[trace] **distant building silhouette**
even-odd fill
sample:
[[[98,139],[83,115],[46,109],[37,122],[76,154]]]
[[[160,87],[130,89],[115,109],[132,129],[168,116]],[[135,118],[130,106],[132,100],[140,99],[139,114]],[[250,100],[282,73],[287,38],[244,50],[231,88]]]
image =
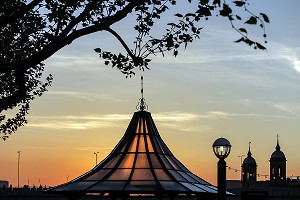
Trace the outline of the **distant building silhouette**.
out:
[[[253,182],[257,181],[257,164],[255,160],[252,156],[251,150],[250,147],[250,141],[249,144],[249,148],[247,156],[244,160],[242,166],[243,174],[242,178],[242,182],[243,186],[249,186],[249,182]]]
[[[0,188],[8,188],[9,182],[5,180],[0,180]]]
[[[291,179],[286,177],[286,159],[285,155],[281,150],[279,143],[279,139],[277,134],[277,144],[274,151],[271,155],[269,162],[270,162],[270,180],[264,181],[257,181],[257,165],[255,160],[252,156],[250,145],[249,142],[249,148],[247,156],[244,160],[242,166],[243,174],[242,181],[238,180],[227,180],[227,189],[238,196],[235,198],[244,200],[245,199],[258,200],[262,199],[277,200],[281,200],[300,199],[300,181],[299,177],[296,179]]]
[[[279,144],[279,140],[277,135],[277,141],[276,150],[273,152],[269,161],[270,161],[270,184],[274,186],[282,186],[286,184],[286,160],[287,162],[285,155],[281,150],[281,148]]]

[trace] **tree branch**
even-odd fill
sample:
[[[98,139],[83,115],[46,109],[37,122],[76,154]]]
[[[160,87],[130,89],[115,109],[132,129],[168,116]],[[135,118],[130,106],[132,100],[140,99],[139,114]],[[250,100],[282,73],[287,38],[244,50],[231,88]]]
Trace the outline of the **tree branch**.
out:
[[[129,48],[128,46],[119,34],[110,28],[106,28],[108,29],[104,29],[116,37],[125,49],[130,56],[134,59],[136,58],[136,57]]]
[[[63,37],[66,35],[61,35],[54,37],[52,41],[41,50],[35,54],[23,59],[12,61],[14,62],[0,62],[0,72],[5,72],[20,68],[26,70],[33,66],[37,65],[51,56],[56,52],[65,46],[72,43],[76,39],[82,36],[86,35],[100,31],[106,30],[111,25],[121,20],[126,17],[130,13],[131,13],[133,9],[143,3],[145,1],[139,0],[133,0],[126,6],[121,10],[117,11],[115,15],[106,17],[97,23],[88,27],[83,28],[78,30],[75,30],[67,36]]]

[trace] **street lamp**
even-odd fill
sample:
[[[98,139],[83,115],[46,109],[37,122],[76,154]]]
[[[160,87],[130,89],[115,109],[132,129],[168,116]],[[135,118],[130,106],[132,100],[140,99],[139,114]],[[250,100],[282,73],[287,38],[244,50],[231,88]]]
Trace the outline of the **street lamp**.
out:
[[[17,151],[18,155],[18,187],[19,189],[19,185],[20,171],[20,155],[21,151]]]
[[[97,164],[97,156],[99,152],[94,152],[96,161],[96,166]]]
[[[243,156],[246,156],[244,155],[240,155],[237,157],[240,157],[241,169],[241,182],[243,178],[243,171],[242,164],[242,160]]]
[[[222,138],[218,138],[212,145],[214,153],[219,160],[218,163],[218,196],[219,200],[226,200],[226,164],[225,159],[229,154],[231,149],[231,145],[229,141],[227,139],[220,137]]]

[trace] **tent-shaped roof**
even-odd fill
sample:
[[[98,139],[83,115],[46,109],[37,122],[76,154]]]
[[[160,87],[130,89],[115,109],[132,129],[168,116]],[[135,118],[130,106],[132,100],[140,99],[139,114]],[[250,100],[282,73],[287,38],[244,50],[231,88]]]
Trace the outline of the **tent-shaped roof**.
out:
[[[102,195],[120,196],[124,197],[134,194],[148,194],[162,197],[165,196],[174,196],[181,194],[200,196],[216,196],[217,192],[217,188],[197,176],[188,170],[181,162],[177,160],[164,142],[160,136],[149,111],[139,110],[141,111],[135,112],[127,129],[123,137],[109,155],[100,163],[87,173],[69,182],[50,189],[49,192],[72,194],[100,193]]]

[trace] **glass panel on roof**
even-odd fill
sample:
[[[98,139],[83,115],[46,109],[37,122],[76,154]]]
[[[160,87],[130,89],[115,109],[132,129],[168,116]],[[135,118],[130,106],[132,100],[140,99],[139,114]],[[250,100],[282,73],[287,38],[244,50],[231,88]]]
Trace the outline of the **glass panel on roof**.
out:
[[[199,184],[195,184],[196,186],[210,193],[217,193],[217,190],[215,190],[204,185]]]
[[[102,182],[101,182],[88,189],[88,190],[92,191],[99,190],[97,191],[110,190],[122,190],[125,185],[127,181],[104,181]]]
[[[189,172],[189,170],[179,161],[173,156],[170,156],[170,157],[177,165],[182,171]]]
[[[146,152],[146,148],[145,143],[144,135],[140,135],[139,141],[138,152]]]
[[[153,143],[154,141],[153,145],[157,148],[155,148],[158,152],[159,153],[163,153],[161,149],[157,140],[157,137],[152,137],[153,139]]]
[[[172,155],[172,154],[162,139],[160,137],[159,141],[160,145],[163,150],[165,154]]]
[[[207,185],[207,187],[211,188],[217,191],[218,189],[218,188],[212,185]]]
[[[124,145],[120,151],[120,152],[124,152],[127,145]]]
[[[119,168],[131,168],[133,167],[133,163],[135,158],[135,154],[133,153],[127,153],[127,154],[124,158],[120,165],[119,164]]]
[[[145,119],[143,120],[144,128],[143,133],[148,133],[148,129],[147,124]]]
[[[167,173],[162,169],[154,169],[154,172],[158,180],[171,180],[171,179]]]
[[[180,171],[177,172],[186,179],[189,181],[187,182],[197,183],[197,181],[184,172]]]
[[[136,132],[137,133],[141,132],[140,131],[140,127],[139,129],[140,125],[140,118],[137,123]]]
[[[199,177],[189,172],[190,173],[186,173],[189,175],[197,181],[202,184],[210,184]]]
[[[147,156],[147,154],[145,153],[139,153],[141,154],[137,154],[137,158],[135,166],[135,168],[149,168],[149,162]]]
[[[164,155],[159,155],[161,159],[163,162],[164,166],[168,169],[173,169],[169,162],[167,160]]]
[[[138,139],[138,135],[136,135],[133,140],[128,151],[129,152],[136,152],[137,143]]]
[[[146,135],[146,140],[148,148],[149,153],[150,152],[154,152],[153,146],[151,141],[149,135]]]
[[[165,157],[169,162],[175,170],[180,170],[180,169],[177,165],[170,157],[166,155]]]
[[[105,170],[100,170],[97,172],[86,178],[85,180],[100,180],[104,178],[104,176],[105,176],[113,169],[109,169]]]
[[[80,190],[84,190],[89,187],[98,182],[94,181],[83,181],[81,182],[76,182],[61,186],[57,188],[52,189],[55,191],[65,191]]]
[[[186,181],[186,179],[185,179],[177,172],[173,170],[169,170],[169,171],[174,177],[177,181]]]
[[[150,155],[149,153],[152,165],[153,168],[162,168],[162,167],[156,155],[156,154],[151,153]]]
[[[154,178],[150,169],[134,169],[133,176],[132,175],[132,180],[154,180]]]
[[[182,182],[180,183],[182,184],[190,190],[196,192],[207,192],[205,190],[201,189],[194,185],[190,183]]]
[[[140,132],[138,133],[144,133],[144,122],[143,124],[144,119],[141,119],[139,124],[140,126],[140,131],[139,129]]]
[[[121,156],[121,154],[117,154],[113,157],[111,157],[112,159],[102,168],[114,168],[117,162],[117,160],[118,162]]]
[[[161,152],[165,154],[166,154],[166,152],[161,142],[161,139],[159,137],[155,137],[157,145],[157,147],[159,147]]]
[[[132,191],[132,190],[137,191],[154,191],[152,190],[156,191],[160,189],[158,185],[157,185],[155,181],[130,181],[128,185],[126,186],[125,190]]]
[[[118,169],[107,179],[110,180],[128,180],[130,174],[132,170],[133,169]]]
[[[187,189],[178,183],[177,182],[169,181],[160,181],[160,183],[163,187],[165,190],[170,191],[188,191]]]

